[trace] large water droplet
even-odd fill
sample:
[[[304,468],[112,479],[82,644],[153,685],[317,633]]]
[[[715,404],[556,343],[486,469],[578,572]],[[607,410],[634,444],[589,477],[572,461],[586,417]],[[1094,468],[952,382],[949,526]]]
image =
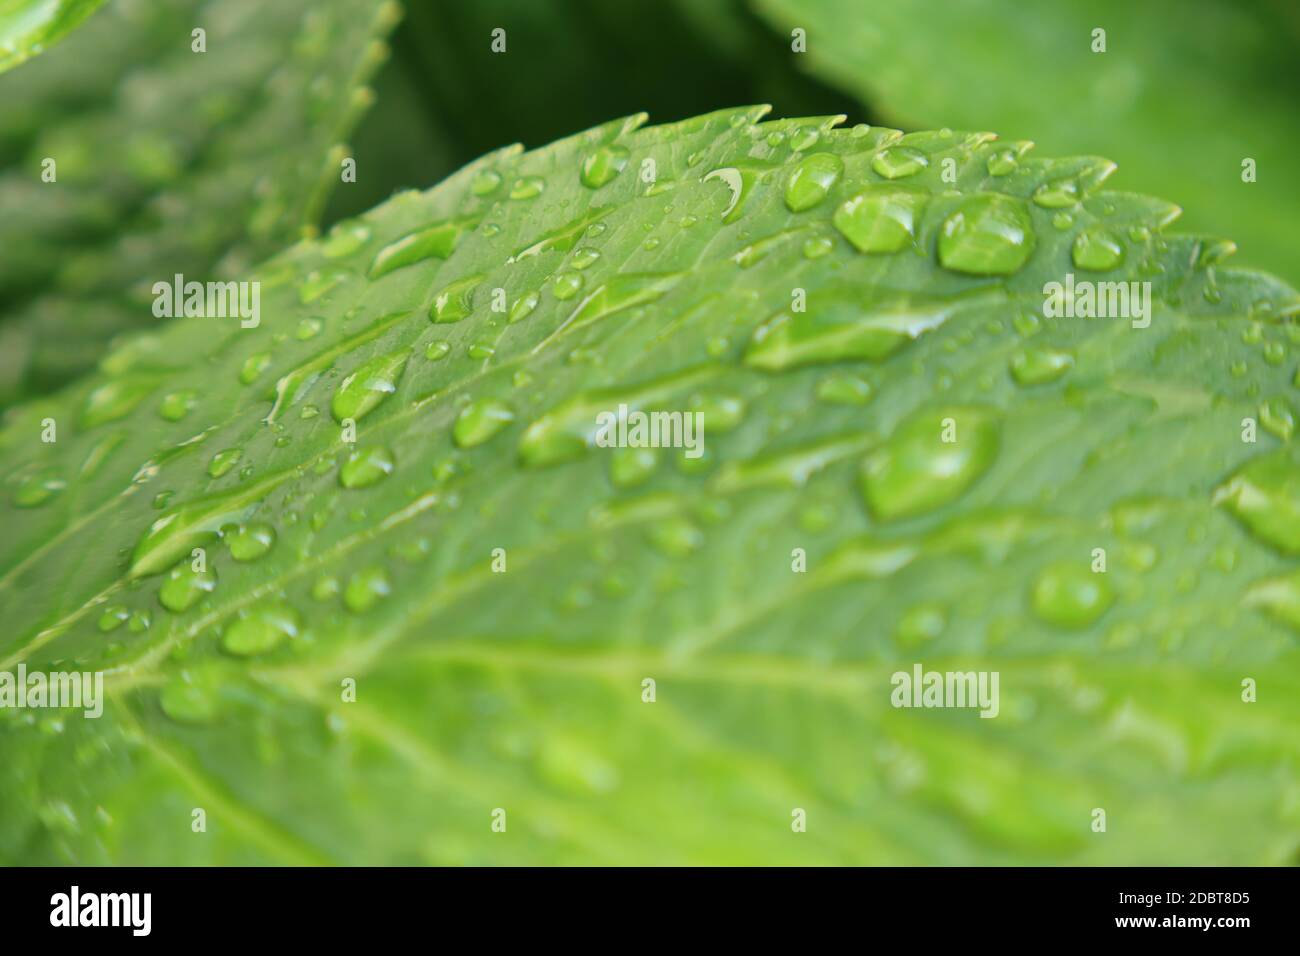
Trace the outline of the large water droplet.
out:
[[[924,154],[914,148],[903,146],[895,146],[882,151],[874,157],[871,164],[872,168],[877,174],[890,180],[912,176],[928,166],[929,160]]]
[[[482,275],[474,275],[456,281],[446,286],[435,298],[430,311],[430,318],[437,323],[452,323],[457,322],[469,316],[473,310],[473,291],[482,283]]]
[[[158,595],[159,601],[164,608],[176,613],[184,612],[204,596],[215,589],[217,582],[215,570],[194,571],[191,561],[186,560],[169,571],[160,588]]]
[[[1062,562],[1050,566],[1040,573],[1031,589],[1031,602],[1035,614],[1046,623],[1064,629],[1080,629],[1088,627],[1099,619],[1112,603],[1112,594],[1105,575],[1092,572],[1085,562]]]
[[[794,212],[801,212],[816,206],[824,200],[841,177],[844,167],[842,159],[835,153],[818,152],[808,155],[796,165],[787,183],[784,196],[787,207]]]
[[[918,222],[930,195],[924,190],[899,184],[878,184],[868,187],[842,204],[835,212],[832,221],[834,225],[860,252],[881,253],[894,253],[914,242]]]
[[[946,219],[941,228],[938,243],[939,260],[944,267],[958,272],[975,275],[1011,275],[1023,267],[1035,248],[1036,239],[1030,218],[1023,201],[998,194],[981,194],[967,197],[958,209]]]
[[[396,390],[396,386],[405,368],[410,353],[407,348],[390,353],[374,357],[363,364],[341,381],[333,396],[331,404],[331,414],[340,423],[347,419],[358,420],[370,411]]]
[[[373,261],[369,271],[370,278],[379,278],[399,268],[432,258],[447,259],[465,235],[474,229],[479,221],[475,219],[460,219],[440,223],[409,233],[390,243],[380,250]]]
[[[769,371],[778,371],[803,365],[861,359],[879,361],[892,355],[927,331],[937,328],[965,309],[984,307],[993,297],[984,292],[935,300],[871,301],[869,291],[855,288],[818,293],[809,300],[807,312],[779,313],[757,328],[746,349],[744,364]]]
[[[606,185],[621,173],[629,161],[629,151],[623,146],[616,144],[608,144],[600,147],[583,159],[580,171],[580,182],[589,188],[596,189]]]
[[[1000,424],[991,410],[970,406],[944,408],[919,414],[898,427],[886,442],[869,453],[864,460],[861,471],[861,488],[870,511],[880,520],[889,521],[924,514],[959,498],[989,469],[997,457],[1000,440]]]

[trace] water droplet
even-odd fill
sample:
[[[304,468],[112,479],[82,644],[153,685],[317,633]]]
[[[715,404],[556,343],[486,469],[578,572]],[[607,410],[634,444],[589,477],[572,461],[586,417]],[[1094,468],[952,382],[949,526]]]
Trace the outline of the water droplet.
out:
[[[890,180],[912,176],[928,166],[930,161],[924,154],[913,148],[902,146],[895,146],[878,153],[872,160],[871,167],[877,174]]]
[[[108,606],[100,616],[97,626],[99,631],[106,633],[113,631],[122,626],[128,619],[130,615],[130,610],[121,604]]]
[[[698,550],[703,545],[704,539],[703,532],[688,519],[680,515],[672,515],[652,524],[647,534],[648,539],[653,547],[660,552],[670,557],[683,558]]]
[[[814,127],[798,127],[791,132],[789,142],[790,149],[795,152],[803,152],[815,145],[820,139],[820,132]]]
[[[309,340],[319,334],[323,326],[321,318],[311,317],[301,319],[295,331],[295,338],[301,341]]]
[[[154,379],[139,377],[109,380],[89,393],[80,413],[80,424],[83,429],[89,429],[105,423],[121,419],[132,411],[157,387]]]
[[[1095,623],[1112,604],[1112,595],[1105,575],[1092,572],[1086,564],[1075,562],[1061,562],[1050,566],[1040,573],[1031,589],[1031,601],[1034,612],[1045,623],[1063,629],[1083,629]]]
[[[535,199],[546,190],[546,180],[538,176],[527,176],[516,180],[514,185],[510,187],[510,199]]]
[[[1295,429],[1295,412],[1285,397],[1276,396],[1262,403],[1260,410],[1260,424],[1269,432],[1284,441],[1290,440]]]
[[[1014,150],[1008,149],[1002,149],[994,152],[989,155],[986,162],[988,172],[991,176],[998,177],[1005,176],[1016,170],[1018,163],[1018,159]]]
[[[508,405],[498,400],[485,399],[473,402],[462,410],[453,427],[453,440],[458,447],[465,448],[476,447],[491,439],[508,426],[514,419],[514,413]]]
[[[832,218],[834,227],[862,253],[894,253],[910,245],[915,239],[916,227],[929,196],[924,190],[899,184],[878,184],[868,187],[839,206]]]
[[[163,399],[159,407],[159,415],[167,421],[178,421],[185,417],[197,404],[197,393],[191,390],[183,390],[167,394]]]
[[[653,448],[637,447],[621,447],[612,449],[609,466],[610,480],[616,488],[625,489],[634,487],[643,483],[653,474],[658,462],[657,452]]]
[[[244,525],[239,525],[225,532],[224,539],[232,557],[237,561],[246,562],[257,560],[271,550],[276,540],[275,529],[264,523],[257,522]]]
[[[744,201],[752,187],[755,178],[752,172],[742,170],[736,167],[723,167],[713,170],[703,177],[702,182],[717,180],[725,184],[729,191],[728,201],[721,213],[722,222],[733,222],[742,214]]]
[[[434,323],[452,323],[457,322],[469,316],[473,310],[472,300],[474,291],[482,282],[482,275],[474,275],[450,283],[435,297],[429,314]]]
[[[1249,607],[1262,609],[1279,622],[1300,632],[1300,571],[1293,571],[1287,574],[1268,578],[1252,583],[1244,596],[1244,604]]]
[[[1017,384],[1029,386],[1049,383],[1058,380],[1073,366],[1073,356],[1067,351],[1056,349],[1031,347],[1023,349],[1016,353],[1011,360],[1011,373]]]
[[[574,269],[580,270],[584,270],[596,262],[600,257],[600,253],[597,249],[589,248],[581,248],[574,252],[571,260],[571,264]]]
[[[1033,200],[1036,204],[1045,208],[1061,208],[1071,206],[1077,203],[1080,197],[1080,190],[1077,181],[1073,179],[1064,179],[1041,184],[1033,193]]]
[[[856,376],[846,373],[838,373],[821,380],[818,384],[816,393],[819,400],[832,404],[861,406],[869,402],[873,394],[872,386],[866,381]]]
[[[384,569],[376,566],[358,571],[351,576],[344,591],[343,601],[346,608],[355,613],[361,613],[372,607],[381,599],[391,593],[391,584]]]
[[[580,180],[584,186],[594,189],[600,188],[610,182],[623,171],[629,160],[629,151],[623,146],[616,144],[608,144],[600,147],[582,160],[580,172]]]
[[[300,303],[306,305],[321,298],[348,278],[347,274],[342,272],[322,272],[318,270],[313,270],[304,279],[298,289]]]
[[[430,343],[426,348],[424,353],[427,360],[434,361],[438,361],[446,357],[450,354],[452,347],[450,343],[444,340],[439,340]]]
[[[533,291],[522,296],[511,306],[508,317],[508,322],[512,324],[524,319],[534,311],[540,300],[539,292]]]
[[[787,207],[794,212],[801,212],[814,207],[824,200],[840,178],[844,168],[842,159],[834,153],[819,152],[808,155],[797,164],[787,183],[784,196]]]
[[[239,375],[239,381],[244,385],[252,384],[269,365],[272,357],[269,352],[259,352],[248,356],[243,363]]]
[[[286,640],[297,636],[301,628],[299,614],[291,607],[280,604],[272,604],[256,608],[241,615],[225,629],[221,642],[222,648],[228,653],[238,656],[254,656],[267,653],[275,649]]]
[[[977,275],[1010,275],[1019,270],[1027,261],[1034,250],[1036,241],[1029,215],[1022,201],[999,194],[978,194],[966,198],[958,210],[949,216],[942,225],[938,243],[939,260],[944,267],[962,273]]]
[[[341,468],[339,474],[339,482],[344,488],[355,489],[370,487],[388,476],[396,466],[395,457],[390,449],[383,447],[370,447],[352,452]]]
[[[810,300],[808,311],[799,313],[780,312],[757,328],[746,348],[743,364],[769,371],[778,371],[803,365],[859,359],[879,361],[891,356],[926,332],[941,326],[965,308],[977,308],[990,300],[983,294],[928,301],[903,300],[897,302],[863,300],[871,292],[853,289],[817,294]]]
[[[1075,267],[1091,271],[1107,271],[1115,268],[1123,261],[1124,248],[1113,234],[1099,228],[1091,228],[1080,233],[1075,239],[1072,249],[1072,259]]]
[[[159,703],[164,713],[174,721],[187,724],[209,724],[217,716],[219,709],[218,689],[212,681],[207,679],[196,679],[190,672],[184,672],[179,676],[172,679],[164,686],[160,694]]]
[[[919,414],[898,427],[885,443],[868,453],[861,467],[861,489],[870,510],[879,521],[890,521],[926,513],[958,499],[991,467],[998,454],[1000,439],[999,423],[990,410],[977,407],[950,407]],[[950,434],[954,441],[944,441]]]
[[[565,271],[556,276],[552,283],[552,293],[556,299],[563,301],[572,298],[583,288],[584,280],[581,274],[575,271]]]
[[[331,414],[340,423],[347,419],[359,420],[396,390],[396,386],[401,377],[410,354],[406,348],[391,353],[374,357],[363,364],[342,380],[334,393],[331,404]]]
[[[495,170],[487,169],[477,173],[471,182],[471,192],[477,196],[485,196],[490,194],[500,187],[503,177]]]
[[[205,595],[210,593],[216,588],[217,578],[215,570],[194,571],[190,561],[186,560],[169,571],[158,592],[159,603],[166,609],[175,613],[181,613],[187,610]]]
[[[232,448],[218,452],[210,459],[207,470],[208,475],[213,478],[220,478],[230,471],[242,457],[242,449]]]
[[[463,237],[477,226],[478,220],[468,219],[459,219],[439,223],[407,234],[383,247],[377,254],[369,270],[369,277],[373,279],[379,278],[397,269],[432,258],[447,259],[455,249]]]
[[[19,482],[13,494],[12,503],[18,508],[33,508],[43,506],[65,489],[67,482],[49,470],[28,475]]]
[[[566,324],[569,330],[577,329],[606,317],[621,310],[655,301],[674,287],[681,278],[680,274],[627,273],[614,276],[587,295],[575,310]]]
[[[818,259],[831,252],[834,247],[833,240],[828,236],[813,236],[804,242],[802,250],[804,257],[810,259]]]
[[[1251,459],[1214,493],[1213,502],[1224,506],[1257,538],[1288,555],[1300,554],[1300,466],[1295,459],[1294,445],[1286,445],[1272,452]]]
[[[367,242],[370,236],[370,228],[358,220],[352,220],[338,223],[332,227],[327,236],[321,243],[321,251],[326,258],[335,259],[347,256],[357,251]]]

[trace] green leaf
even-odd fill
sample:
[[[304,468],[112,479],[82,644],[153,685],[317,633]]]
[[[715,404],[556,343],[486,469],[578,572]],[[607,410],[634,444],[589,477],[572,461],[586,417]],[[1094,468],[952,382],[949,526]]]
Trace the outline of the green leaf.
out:
[[[1229,245],[1167,230],[1174,206],[1103,186],[1112,165],[1097,158],[1039,159],[988,134],[835,128],[839,118],[763,121],[757,107],[642,129],[642,117],[607,124],[538,150],[493,152],[426,193],[404,193],[319,241],[301,242],[259,268],[261,324],[192,316],[130,341],[75,390],[13,410],[4,431],[0,670],[105,670],[104,715],[0,708],[0,861],[30,863],[1279,863],[1293,860],[1299,837],[1296,447],[1282,424],[1294,402],[1297,293],[1269,276],[1222,266]],[[1000,713],[891,707],[892,674],[925,670],[998,672]],[[704,450],[601,447],[597,416],[620,407],[704,414]],[[1151,282],[1151,319],[1046,317],[1045,300],[1067,281]],[[807,833],[791,832],[794,809],[807,811]]]
[[[385,0],[290,0],[273,4],[253,0],[114,5],[59,49],[22,70],[0,78],[6,108],[0,124],[0,194],[6,212],[0,224],[0,245],[12,251],[0,265],[0,404],[62,386],[97,363],[113,336],[153,325],[151,285],[179,273],[197,280],[237,276],[253,263],[317,227],[325,200],[339,182],[345,138],[371,97],[364,84],[387,54],[381,38],[395,22],[399,10]],[[203,28],[205,52],[195,52],[192,30]]]
[[[102,5],[103,0],[0,0],[0,74],[39,54],[71,32]]]
[[[751,0],[787,38],[795,27],[806,32],[806,53],[793,56],[816,75],[857,95],[882,121],[910,128],[945,125],[997,129],[1005,136],[1031,138],[1045,151],[1084,149],[1106,155],[1120,164],[1130,188],[1170,194],[1188,205],[1188,228],[1232,233],[1246,259],[1297,280],[1299,197],[1288,174],[1300,144],[1293,93],[1300,79],[1295,51],[1300,21],[1286,4],[1245,4],[1224,0],[1188,5],[1177,0],[1025,3],[993,0],[955,4],[938,0],[895,0],[867,3],[856,0]],[[1243,161],[1254,160],[1257,181],[1243,182]],[[1093,50],[1104,39],[1104,53]]]

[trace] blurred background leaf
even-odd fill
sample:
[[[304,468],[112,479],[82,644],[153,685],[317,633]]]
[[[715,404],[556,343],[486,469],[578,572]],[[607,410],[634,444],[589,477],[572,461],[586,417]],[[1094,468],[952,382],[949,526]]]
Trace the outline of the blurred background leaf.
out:
[[[0,265],[0,405],[59,387],[94,365],[113,336],[153,324],[150,285],[179,272],[200,279],[236,274],[316,226],[328,193],[338,181],[343,142],[371,97],[363,85],[387,54],[382,38],[398,20],[399,7],[385,0],[160,0],[148,3],[118,0],[52,53],[0,78],[0,209],[0,246],[8,251]],[[206,30],[206,53],[193,52],[191,30]],[[57,182],[42,182],[43,161],[54,159]]]
[[[1234,237],[1244,260],[1295,280],[1300,274],[1300,194],[1292,174],[1300,148],[1300,56],[1300,7],[1290,0],[1055,0],[1045,3],[993,0],[751,0],[786,38],[796,26],[807,31],[806,69],[860,98],[874,121],[907,128],[939,126],[986,129],[1005,137],[1031,138],[1046,152],[1095,153],[1119,163],[1128,187],[1176,199],[1190,210],[1185,227]],[[1257,161],[1258,182],[1242,182],[1242,160]],[[1105,53],[1092,53],[1093,29],[1105,29]]]
[[[99,8],[105,0],[0,0],[0,74],[41,53],[51,45],[59,41]]]

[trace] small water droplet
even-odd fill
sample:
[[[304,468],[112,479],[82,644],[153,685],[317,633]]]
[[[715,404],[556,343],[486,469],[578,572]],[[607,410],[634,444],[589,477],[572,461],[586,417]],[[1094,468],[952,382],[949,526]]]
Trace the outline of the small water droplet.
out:
[[[197,404],[197,393],[191,389],[168,393],[163,399],[159,407],[159,415],[167,421],[178,421],[185,417]]]
[[[220,478],[230,471],[242,457],[242,449],[232,448],[218,452],[210,459],[207,470],[208,475],[213,478]]]
[[[1029,347],[1018,351],[1011,359],[1011,373],[1017,384],[1029,386],[1049,383],[1060,379],[1073,365],[1073,356],[1067,351],[1057,349]]]
[[[361,613],[372,607],[382,598],[391,594],[391,585],[385,569],[375,566],[354,573],[349,579],[343,595],[344,606],[353,613]]]
[[[1031,591],[1031,604],[1036,615],[1047,624],[1063,629],[1083,629],[1095,623],[1111,605],[1112,594],[1104,574],[1094,573],[1086,564],[1077,562],[1060,562],[1052,565],[1042,571],[1033,584]]]

